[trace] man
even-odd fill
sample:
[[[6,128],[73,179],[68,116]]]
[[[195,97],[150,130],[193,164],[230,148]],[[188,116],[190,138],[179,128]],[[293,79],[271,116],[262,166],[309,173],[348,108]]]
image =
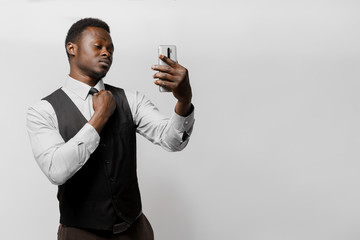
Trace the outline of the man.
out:
[[[114,49],[108,25],[99,19],[87,18],[74,23],[69,30],[65,42],[70,68],[70,73],[63,86],[28,109],[27,127],[35,159],[43,172],[53,184],[58,185],[58,197],[60,209],[60,224],[58,234],[58,240],[125,239],[153,239],[153,232],[150,224],[142,212],[140,195],[136,172],[136,131],[155,144],[160,145],[168,151],[180,151],[187,145],[194,124],[194,109],[191,102],[192,94],[187,71],[184,67],[164,56],[158,57],[170,66],[153,65],[152,69],[158,71],[153,77],[158,79],[154,83],[172,92],[177,101],[174,114],[170,119],[163,116],[151,102],[138,92],[134,93],[102,83],[111,66]]]

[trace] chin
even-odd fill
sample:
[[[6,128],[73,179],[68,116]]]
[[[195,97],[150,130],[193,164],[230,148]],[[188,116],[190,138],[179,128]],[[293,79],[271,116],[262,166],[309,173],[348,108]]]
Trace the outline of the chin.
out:
[[[107,73],[107,71],[97,71],[99,72],[94,72],[94,78],[99,79],[101,79],[105,77]]]

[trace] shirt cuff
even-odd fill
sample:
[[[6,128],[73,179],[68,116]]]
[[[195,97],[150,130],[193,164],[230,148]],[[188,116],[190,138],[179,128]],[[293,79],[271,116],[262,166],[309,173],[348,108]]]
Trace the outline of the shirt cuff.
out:
[[[194,107],[192,107],[192,111],[188,116],[184,117],[179,115],[175,112],[174,113],[170,120],[172,122],[172,126],[177,130],[180,132],[185,132],[189,134],[190,134],[195,120],[194,117]]]
[[[100,141],[100,137],[98,133],[92,125],[88,123],[86,123],[81,129],[74,137],[75,142],[79,145],[84,144],[88,152],[91,154],[95,151],[98,146]]]

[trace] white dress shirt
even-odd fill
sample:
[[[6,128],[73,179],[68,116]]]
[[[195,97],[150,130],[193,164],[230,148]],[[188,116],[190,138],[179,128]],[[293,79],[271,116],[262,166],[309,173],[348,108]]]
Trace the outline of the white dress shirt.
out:
[[[34,156],[38,164],[43,172],[53,184],[60,185],[64,183],[80,169],[86,162],[98,146],[100,139],[99,135],[92,125],[86,123],[75,136],[65,143],[59,132],[57,118],[54,110],[51,104],[45,100],[42,100],[28,108],[27,117],[27,128]],[[133,116],[134,123],[137,127],[137,132],[155,144],[159,145],[169,151],[181,151],[187,144],[193,128],[194,120],[194,110],[188,117],[182,117],[174,112],[171,118],[167,118],[161,114],[151,101],[149,101],[142,93],[125,91],[126,96]],[[69,77],[68,77],[63,85],[62,90],[67,94],[88,121],[94,113],[92,99],[92,95],[88,94],[91,87],[86,84]],[[105,89],[103,81],[101,79],[95,87],[98,91]]]

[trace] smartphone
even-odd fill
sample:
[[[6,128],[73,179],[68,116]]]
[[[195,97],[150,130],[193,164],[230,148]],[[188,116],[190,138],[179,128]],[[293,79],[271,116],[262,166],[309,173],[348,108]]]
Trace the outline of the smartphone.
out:
[[[174,61],[177,61],[177,53],[176,46],[174,45],[160,45],[158,48],[158,56],[161,54],[168,57],[169,58]],[[158,57],[158,65],[168,65],[160,59]],[[170,92],[164,88],[160,86],[159,87],[159,91],[162,92]]]

